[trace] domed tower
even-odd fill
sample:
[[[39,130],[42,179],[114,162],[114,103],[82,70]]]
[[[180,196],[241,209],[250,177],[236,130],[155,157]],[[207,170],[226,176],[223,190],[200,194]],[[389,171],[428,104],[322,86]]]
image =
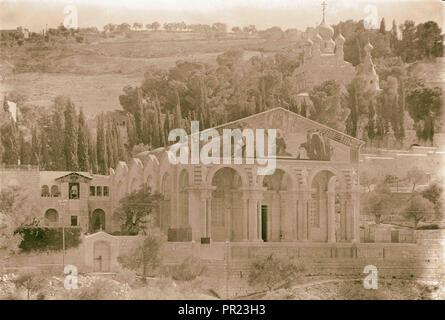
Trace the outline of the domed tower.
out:
[[[380,90],[379,85],[379,78],[375,70],[374,65],[372,61],[371,51],[373,50],[373,46],[371,44],[368,38],[368,43],[363,47],[366,54],[363,63],[357,66],[357,77],[362,79],[366,81],[367,88],[372,91],[376,91]]]
[[[324,1],[322,5],[323,7],[323,16],[321,24],[317,27],[317,31],[320,36],[321,36],[322,40],[320,43],[320,49],[321,53],[334,53],[335,43],[332,38],[334,34],[334,29],[326,23],[325,16],[326,3]]]
[[[313,40],[312,57],[320,57],[321,49],[322,43],[323,45],[323,40],[321,36],[317,33],[314,37]]]
[[[344,47],[345,39],[342,34],[340,29],[339,34],[335,40],[336,50],[336,56],[338,57],[338,61],[343,62],[344,60]]]
[[[308,37],[308,39],[304,41],[303,45],[304,55],[304,59],[309,59],[311,57],[311,53],[313,45],[313,41],[311,41]]]

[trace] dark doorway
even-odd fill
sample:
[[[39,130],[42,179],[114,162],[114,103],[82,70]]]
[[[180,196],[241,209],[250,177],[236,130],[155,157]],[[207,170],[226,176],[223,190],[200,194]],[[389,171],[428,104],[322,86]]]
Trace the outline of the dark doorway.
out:
[[[394,243],[398,243],[399,241],[399,231],[397,230],[392,230],[391,233],[391,242]]]
[[[92,231],[95,232],[101,230],[105,230],[105,212],[101,209],[95,209],[92,215]]]
[[[267,242],[267,205],[261,205],[261,213],[262,229],[261,233],[262,239],[264,242]]]

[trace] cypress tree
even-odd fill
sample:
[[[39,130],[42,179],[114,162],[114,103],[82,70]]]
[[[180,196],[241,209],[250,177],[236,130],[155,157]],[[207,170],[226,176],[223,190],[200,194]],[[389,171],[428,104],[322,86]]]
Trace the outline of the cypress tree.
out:
[[[39,167],[44,170],[48,170],[52,167],[52,163],[48,145],[48,140],[45,132],[43,131],[42,130],[40,141],[41,139],[40,150],[40,154]]]
[[[98,116],[97,135],[97,142],[96,144],[97,152],[98,172],[101,174],[108,174],[108,160],[105,131],[103,115]]]
[[[31,151],[31,162],[29,162],[33,165],[39,165],[40,163],[40,152],[38,134],[37,129],[35,126],[32,128],[32,132]]]
[[[133,115],[129,114],[128,116],[128,120],[126,123],[127,133],[128,139],[128,143],[131,150],[135,144],[136,146],[137,142],[137,135],[135,125],[135,121]]]
[[[115,145],[116,151],[116,157],[117,161],[126,161],[126,151],[124,145],[123,145],[120,132],[116,124],[114,122],[113,125],[113,137]]]
[[[90,171],[94,174],[98,173],[98,169],[97,154],[95,142],[93,140],[90,134],[88,132],[88,149],[90,165]]]
[[[385,34],[386,30],[385,20],[384,17],[381,19],[380,28],[379,32],[383,34]]]
[[[56,106],[52,115],[51,124],[48,135],[46,136],[50,150],[48,150],[50,158],[51,167],[47,169],[54,170],[66,170],[65,156],[64,151],[64,125],[63,110],[59,107]]]
[[[31,144],[25,140],[24,136],[22,132],[20,132],[19,135],[20,158],[20,163],[23,164],[30,164],[31,160],[32,153],[31,148]]]
[[[12,165],[16,165],[18,163],[19,157],[20,148],[19,143],[18,129],[16,124],[11,116],[10,122],[3,126],[1,132],[1,138],[3,146],[3,156],[2,158],[4,163]]]
[[[113,144],[112,139],[110,126],[110,122],[108,122],[105,130],[106,148],[107,155],[108,159],[108,167],[110,168],[114,168],[115,166],[115,160],[113,157]]]
[[[81,109],[79,113],[78,122],[78,145],[77,150],[79,169],[81,171],[87,172],[90,171],[89,151],[88,140],[89,134],[88,129],[82,109]]]
[[[66,105],[64,114],[65,116],[65,141],[64,146],[66,161],[66,169],[71,171],[75,171],[79,170],[77,148],[78,150],[78,126],[75,108],[73,103],[69,99]]]

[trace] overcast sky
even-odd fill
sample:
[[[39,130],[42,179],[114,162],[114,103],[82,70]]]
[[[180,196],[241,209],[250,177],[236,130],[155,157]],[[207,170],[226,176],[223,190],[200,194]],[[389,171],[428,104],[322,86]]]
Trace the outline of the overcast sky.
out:
[[[33,31],[40,31],[47,23],[49,27],[55,27],[65,19],[64,6],[72,4],[77,7],[79,27],[97,26],[100,30],[106,23],[139,22],[145,24],[157,21],[161,23],[168,22],[205,23],[222,22],[227,24],[230,28],[236,25],[241,26],[253,24],[262,29],[274,26],[278,26],[284,29],[293,28],[303,30],[308,26],[314,26],[320,23],[322,15],[321,0],[145,0],[74,0],[70,1],[56,0],[42,0],[24,1],[20,0],[0,1],[0,29],[10,29],[19,26],[27,27]],[[333,24],[350,19],[358,21],[367,17],[374,10],[366,11],[374,6],[377,10],[377,19],[385,18],[387,28],[390,28],[393,18],[399,24],[407,19],[413,20],[417,23],[431,20],[436,21],[443,30],[445,11],[444,1],[436,0],[375,0],[371,1],[357,0],[327,0],[327,23]]]

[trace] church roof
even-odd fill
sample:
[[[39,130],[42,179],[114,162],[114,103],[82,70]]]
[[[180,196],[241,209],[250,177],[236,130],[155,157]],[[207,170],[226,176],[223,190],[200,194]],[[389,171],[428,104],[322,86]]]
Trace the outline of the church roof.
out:
[[[90,180],[94,179],[87,173],[84,173],[73,172],[66,174],[55,179],[57,181],[65,180],[67,178],[78,178],[83,179]]]
[[[236,127],[236,124],[240,124],[250,119],[262,116],[269,113],[284,112],[290,116],[298,118],[300,121],[305,122],[310,125],[326,133],[331,139],[344,144],[350,146],[358,147],[364,144],[365,142],[357,138],[351,136],[345,133],[329,127],[318,122],[312,120],[308,118],[286,109],[282,107],[278,107],[271,109],[255,114],[236,120],[210,128],[199,131],[203,132],[210,129],[221,129],[229,127]]]

